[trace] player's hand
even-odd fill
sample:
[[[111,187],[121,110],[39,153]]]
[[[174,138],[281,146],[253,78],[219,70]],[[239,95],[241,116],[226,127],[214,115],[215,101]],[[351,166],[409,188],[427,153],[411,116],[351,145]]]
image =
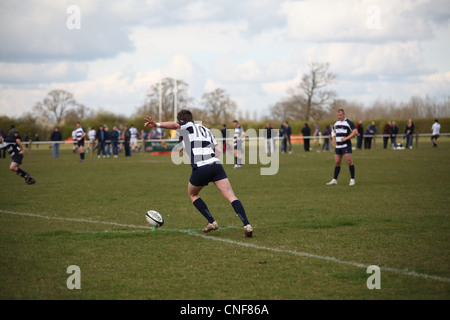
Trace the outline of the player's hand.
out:
[[[144,120],[147,122],[144,125],[144,126],[155,127],[157,126],[155,121],[149,116],[146,116]]]
[[[20,150],[22,151],[18,151],[20,152],[17,154],[22,155],[24,154],[24,150]]]

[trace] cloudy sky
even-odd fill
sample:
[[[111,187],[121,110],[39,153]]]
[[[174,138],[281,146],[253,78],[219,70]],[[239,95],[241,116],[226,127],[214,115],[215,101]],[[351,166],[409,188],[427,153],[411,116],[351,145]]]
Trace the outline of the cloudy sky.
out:
[[[63,89],[72,93],[77,101],[94,110],[101,109],[128,116],[133,114],[144,101],[149,88],[165,76],[180,79],[189,84],[190,96],[200,102],[202,95],[219,87],[227,91],[243,114],[267,114],[269,107],[286,95],[286,90],[298,84],[311,61],[330,62],[330,70],[338,75],[338,81],[333,86],[340,98],[361,102],[367,105],[378,99],[390,99],[400,102],[416,95],[443,99],[450,95],[450,6],[448,0],[310,0],[299,1],[265,0],[69,0],[9,0],[0,2],[0,115],[18,117],[31,110],[35,103],[43,100],[48,92],[54,89]]]

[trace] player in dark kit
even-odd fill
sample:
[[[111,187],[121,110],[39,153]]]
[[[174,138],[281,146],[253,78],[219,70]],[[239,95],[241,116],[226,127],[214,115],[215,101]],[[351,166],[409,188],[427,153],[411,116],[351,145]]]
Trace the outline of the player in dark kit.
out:
[[[33,178],[31,178],[30,174],[22,170],[20,167],[22,163],[24,150],[20,138],[4,138],[0,135],[0,149],[6,148],[6,149],[11,156],[12,157],[12,161],[10,165],[10,170],[14,172],[24,178],[26,183],[30,185],[36,182]]]

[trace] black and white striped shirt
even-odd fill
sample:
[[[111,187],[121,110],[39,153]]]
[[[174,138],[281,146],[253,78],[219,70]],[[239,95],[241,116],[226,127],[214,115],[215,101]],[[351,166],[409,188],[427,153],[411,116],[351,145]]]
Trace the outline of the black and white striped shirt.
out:
[[[351,121],[346,118],[342,121],[336,121],[334,125],[333,126],[333,130],[335,131],[336,135],[336,149],[350,147],[351,149],[352,143],[351,145],[351,140],[343,141],[342,142],[342,138],[349,136],[354,129],[356,129],[355,125]]]
[[[21,150],[19,146],[16,141],[16,138],[4,138],[3,141],[4,142],[0,144],[0,149],[6,148],[7,152],[13,157],[18,154]]]
[[[243,141],[242,140],[238,140],[238,138],[242,138],[241,137],[244,132],[243,128],[239,125],[234,129],[234,134],[233,138],[234,144],[235,147],[242,146]]]
[[[80,128],[75,129],[74,135],[76,136],[77,141],[81,140],[81,138],[85,132],[85,131],[82,127],[78,127]]]
[[[214,163],[220,163],[219,159],[215,157],[215,153],[214,149],[218,144],[210,130],[203,126],[192,122],[180,122],[179,137],[183,142],[185,150],[191,161],[191,166],[195,168]]]

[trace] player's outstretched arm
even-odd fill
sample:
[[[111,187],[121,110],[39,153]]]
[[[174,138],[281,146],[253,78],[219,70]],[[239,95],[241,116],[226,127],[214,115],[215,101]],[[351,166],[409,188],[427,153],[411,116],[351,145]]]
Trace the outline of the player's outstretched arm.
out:
[[[156,123],[150,116],[146,116],[144,120],[146,121],[144,125],[144,126],[155,127],[160,127],[166,129],[174,129],[176,130],[180,128],[180,126],[178,123],[172,122],[166,122]]]

